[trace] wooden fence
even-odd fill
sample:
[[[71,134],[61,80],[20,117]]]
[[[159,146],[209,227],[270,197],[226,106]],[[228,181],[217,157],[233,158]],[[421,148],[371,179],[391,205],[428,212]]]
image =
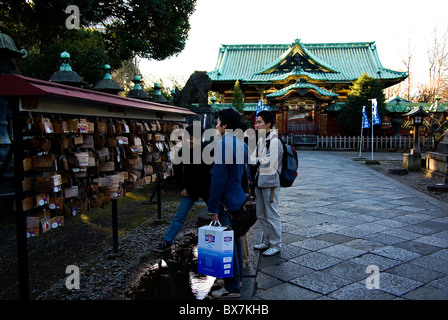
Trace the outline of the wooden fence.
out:
[[[360,150],[361,136],[316,136],[294,135],[287,135],[285,138],[286,143],[299,146],[309,146],[319,150]],[[378,136],[373,138],[373,142],[374,150],[393,151],[401,151],[406,152],[413,148],[413,137],[409,136]],[[422,136],[421,143],[421,151],[432,150],[434,146],[434,139],[425,140]],[[365,136],[362,140],[362,150],[371,150],[372,146],[372,136]]]

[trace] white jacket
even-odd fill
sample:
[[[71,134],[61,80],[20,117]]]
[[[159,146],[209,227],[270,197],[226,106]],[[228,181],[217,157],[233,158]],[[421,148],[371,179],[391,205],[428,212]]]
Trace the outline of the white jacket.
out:
[[[280,180],[279,173],[282,169],[283,145],[278,138],[277,131],[271,130],[265,140],[262,136],[257,143],[257,148],[252,155],[251,158],[252,163],[256,163],[259,164],[256,175],[257,186],[261,188],[276,187],[280,187]]]

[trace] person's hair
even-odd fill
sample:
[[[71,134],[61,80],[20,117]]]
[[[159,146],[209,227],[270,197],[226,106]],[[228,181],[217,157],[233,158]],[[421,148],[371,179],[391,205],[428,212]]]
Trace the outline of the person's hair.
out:
[[[227,108],[229,109],[220,110],[218,113],[218,117],[221,121],[221,125],[227,125],[226,129],[230,129],[234,130],[240,128],[241,128],[241,116],[238,112],[231,108]]]
[[[204,129],[198,124],[191,124],[189,125],[184,129],[189,133],[189,134],[192,138],[193,134],[193,129],[195,125],[199,127],[200,129],[200,131],[201,137],[204,131]]]
[[[262,110],[264,111],[260,111],[257,115],[257,117],[260,116],[266,124],[271,123],[270,126],[270,128],[272,128],[274,124],[275,118],[273,113],[267,110]]]

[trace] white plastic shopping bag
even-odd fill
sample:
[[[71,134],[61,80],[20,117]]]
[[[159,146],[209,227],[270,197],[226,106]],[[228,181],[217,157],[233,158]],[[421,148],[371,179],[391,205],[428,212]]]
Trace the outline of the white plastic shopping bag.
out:
[[[229,230],[228,227],[224,227],[218,222],[219,226],[215,226],[212,221],[210,225],[199,228],[198,237],[198,273],[212,276],[218,278],[225,278],[233,276],[233,258],[234,236],[233,230]]]

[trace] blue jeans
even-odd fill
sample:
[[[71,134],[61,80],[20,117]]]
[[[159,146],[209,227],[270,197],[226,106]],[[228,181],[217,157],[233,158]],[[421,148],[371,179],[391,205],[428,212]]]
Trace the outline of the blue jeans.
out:
[[[176,236],[185,222],[187,216],[195,202],[194,200],[188,197],[182,197],[177,211],[173,219],[167,232],[166,232],[164,240],[172,244]]]
[[[233,265],[233,277],[228,278],[224,278],[224,286],[227,291],[233,293],[240,293],[240,282],[242,281],[243,269],[243,259],[241,242],[241,238],[238,236],[234,238],[234,242]],[[223,209],[222,204],[218,215],[220,224],[223,226],[227,225],[232,227],[230,219],[229,213]]]

